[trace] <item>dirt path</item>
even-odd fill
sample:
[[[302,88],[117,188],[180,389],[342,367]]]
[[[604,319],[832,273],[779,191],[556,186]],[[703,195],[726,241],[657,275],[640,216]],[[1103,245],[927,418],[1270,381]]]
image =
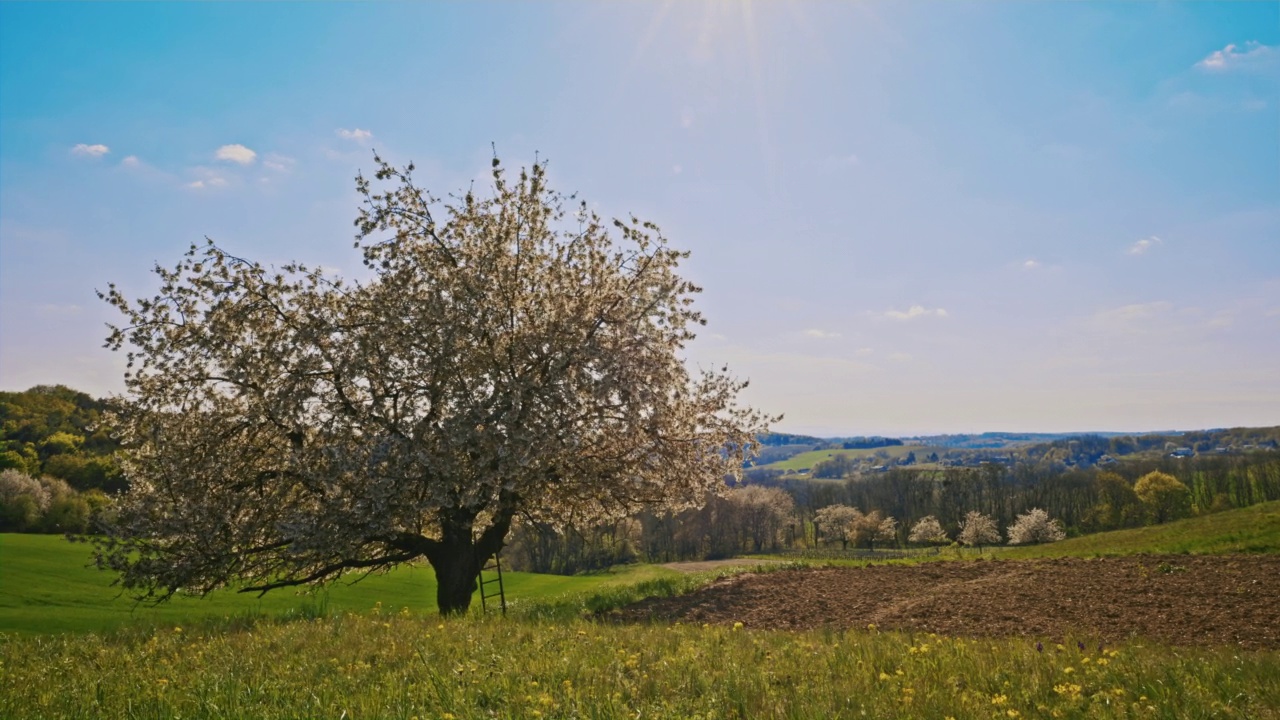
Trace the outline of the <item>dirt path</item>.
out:
[[[742,622],[749,627],[777,629],[864,628],[872,622],[882,629],[917,630],[964,636],[1023,636],[1054,640],[1069,636],[1114,641],[1139,636],[1177,645],[1230,645],[1251,649],[1280,649],[1280,556],[1193,556],[1188,555],[1025,561],[963,561],[853,568],[822,568],[739,575],[721,580],[697,592],[682,597],[648,600],[613,613],[621,621]],[[681,563],[672,565],[717,567],[737,561],[714,561],[721,564]]]

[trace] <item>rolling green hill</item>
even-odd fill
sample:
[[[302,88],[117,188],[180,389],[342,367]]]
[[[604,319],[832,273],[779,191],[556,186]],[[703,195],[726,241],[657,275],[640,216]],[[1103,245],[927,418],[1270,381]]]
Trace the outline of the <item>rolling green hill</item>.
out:
[[[859,449],[841,449],[837,448],[811,451],[798,454],[786,460],[761,466],[763,468],[776,469],[786,471],[798,471],[815,466],[819,462],[841,455],[849,458],[858,460],[875,456],[878,451],[885,451],[891,459],[895,460],[905,457],[911,452],[915,452],[919,461],[923,462],[923,457],[938,449],[917,445],[902,445],[879,448]]]
[[[0,633],[35,633],[104,631],[132,624],[175,625],[197,622],[202,618],[247,615],[312,614],[322,610],[370,611],[379,602],[384,610],[432,614],[436,612],[434,572],[426,565],[403,566],[383,575],[371,576],[358,582],[339,582],[308,596],[284,588],[260,597],[223,590],[204,598],[178,597],[160,606],[145,606],[120,595],[119,589],[111,586],[114,575],[90,567],[90,547],[67,541],[61,536],[15,534],[0,534]],[[657,566],[630,566],[612,573],[570,576],[504,572],[508,601],[521,601],[596,590],[608,586],[679,574]]]
[[[1151,526],[1091,534],[1050,544],[999,550],[1000,557],[1014,559],[1020,558],[1143,554],[1166,554],[1275,553],[1280,552],[1280,500],[1242,508]]]

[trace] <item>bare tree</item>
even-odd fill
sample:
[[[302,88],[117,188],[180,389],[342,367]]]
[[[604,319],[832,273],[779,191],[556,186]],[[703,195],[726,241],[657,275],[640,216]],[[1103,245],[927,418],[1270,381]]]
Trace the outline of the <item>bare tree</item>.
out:
[[[753,485],[748,485],[731,490],[726,498],[736,517],[736,521],[754,552],[759,552],[767,547],[776,548],[781,540],[783,531],[794,515],[795,505],[792,496],[782,489]]]
[[[977,511],[969,511],[961,522],[959,534],[957,540],[964,545],[972,547],[996,543],[1000,543],[1000,536],[996,522],[993,518]]]
[[[1008,527],[1008,544],[1013,545],[1036,543],[1057,542],[1067,537],[1058,520],[1050,519],[1046,510],[1035,508],[1026,513],[1019,515],[1014,524]]]
[[[679,354],[703,320],[691,304],[699,289],[676,272],[687,253],[670,248],[656,225],[633,218],[605,222],[582,203],[547,188],[545,164],[536,164],[510,182],[495,158],[488,197],[469,192],[442,201],[413,184],[411,166],[395,169],[377,157],[376,179],[356,178],[363,200],[356,243],[371,277],[351,283],[297,263],[274,269],[233,256],[216,245],[193,247],[173,269],[156,266],[161,291],[151,299],[129,300],[113,284],[103,297],[125,315],[107,345],[128,352],[127,400],[113,422],[128,448],[125,461],[131,488],[97,549],[98,565],[119,571],[123,585],[147,599],[165,599],[179,590],[204,593],[233,583],[246,592],[323,582],[352,571],[373,572],[425,557],[436,571],[440,612],[457,613],[468,608],[481,562],[501,548],[515,516],[555,523],[614,517],[648,506],[693,502],[724,488],[724,476],[737,474],[768,418],[736,403],[742,383],[721,370],[691,376]]]

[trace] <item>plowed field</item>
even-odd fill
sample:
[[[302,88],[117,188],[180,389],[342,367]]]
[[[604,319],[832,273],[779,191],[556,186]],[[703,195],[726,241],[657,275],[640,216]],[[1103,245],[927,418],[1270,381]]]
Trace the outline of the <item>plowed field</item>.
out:
[[[819,568],[736,575],[684,596],[644,601],[612,613],[615,620],[726,624],[741,622],[747,627],[767,629],[862,628],[872,623],[882,630],[916,630],[956,636],[1024,636],[1049,640],[1072,637],[1111,641],[1140,637],[1175,645],[1232,645],[1247,649],[1280,649],[1280,556],[1196,556],[1180,555],[1022,561],[962,561],[852,568]]]

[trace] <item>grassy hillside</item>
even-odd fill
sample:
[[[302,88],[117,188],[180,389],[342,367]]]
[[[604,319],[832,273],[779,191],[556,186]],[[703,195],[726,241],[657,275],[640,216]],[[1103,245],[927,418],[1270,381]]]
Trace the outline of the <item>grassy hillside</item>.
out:
[[[1210,554],[1239,552],[1248,553],[1280,553],[1280,500],[1218,513],[1152,526],[1087,535],[1047,545],[1002,549],[1000,557],[1013,558],[1148,554],[1171,554],[1183,553]]]
[[[919,461],[933,451],[941,449],[918,445],[904,445],[878,448],[860,449],[830,449],[810,451],[796,455],[784,461],[761,466],[765,468],[796,471],[807,468],[811,468],[819,462],[841,455],[845,456],[851,459],[861,459],[874,456],[878,451],[884,451],[893,459],[903,458],[914,451]]]
[[[59,536],[11,534],[0,534],[0,633],[39,633],[104,631],[132,624],[183,625],[209,618],[252,615],[314,615],[322,611],[369,611],[379,603],[386,612],[409,608],[412,614],[436,613],[434,572],[426,565],[404,566],[384,575],[372,576],[358,582],[339,582],[308,596],[284,588],[261,597],[222,590],[205,598],[180,597],[160,606],[140,606],[111,586],[114,575],[88,567],[90,547],[69,542]],[[676,576],[676,572],[653,566],[635,566],[608,573],[568,577],[527,573],[504,573],[508,601],[520,603],[570,593],[581,593],[663,577]]]

